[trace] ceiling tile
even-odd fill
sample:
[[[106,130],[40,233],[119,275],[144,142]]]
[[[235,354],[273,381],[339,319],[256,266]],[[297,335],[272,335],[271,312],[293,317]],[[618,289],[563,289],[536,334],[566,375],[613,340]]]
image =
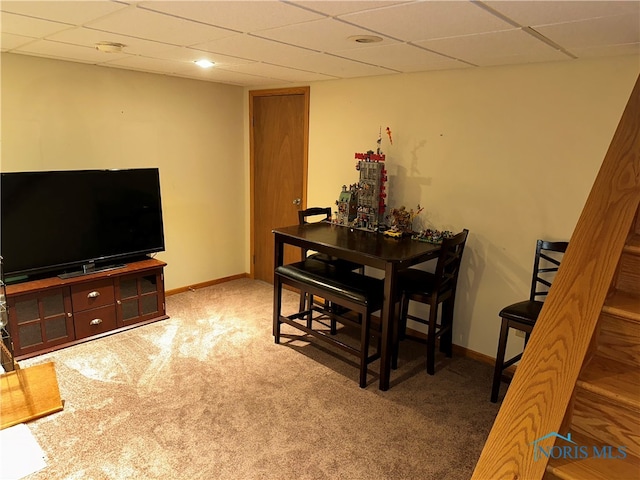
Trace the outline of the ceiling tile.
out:
[[[509,63],[505,59],[513,60],[519,56],[522,63],[527,63],[526,57],[531,56],[536,62],[545,61],[554,61],[568,59],[566,55],[519,29],[514,29],[505,31],[438,39],[416,42],[420,46],[481,66]]]
[[[34,38],[20,35],[16,35],[2,32],[0,42],[0,47],[1,51],[6,51],[12,49],[14,49],[34,41]]]
[[[67,24],[39,19],[11,13],[2,12],[0,19],[1,28],[3,33],[10,33],[18,35],[28,32],[28,36],[39,38],[71,28],[73,28]]]
[[[202,69],[185,70],[177,73],[177,75],[188,78],[237,85],[249,85],[253,86],[272,85],[275,83],[273,78],[262,76],[251,75],[240,72],[213,68],[204,70]]]
[[[260,63],[252,63],[243,65],[228,67],[222,67],[222,69],[254,75],[262,75],[274,79],[286,81],[305,82],[328,80],[335,79],[335,77],[321,74],[292,69],[275,65],[271,65]]]
[[[132,56],[128,55],[121,58],[102,63],[105,66],[116,66],[129,69],[170,74],[173,73],[183,71],[191,66],[185,62],[175,61],[138,56]]]
[[[372,32],[332,19],[320,20],[273,29],[256,32],[256,36],[267,38],[294,45],[298,45],[321,52],[334,52],[352,48],[360,48],[364,45],[355,42],[348,38],[353,36],[370,35]],[[383,39],[381,44],[396,43],[391,39]]]
[[[350,78],[390,74],[395,72],[383,68],[365,64],[328,54],[313,54],[308,56],[294,57],[288,62],[288,66],[302,70],[319,73],[340,78]]]
[[[522,26],[535,26],[569,22],[597,17],[625,14],[635,14],[640,23],[640,1],[590,1],[548,1],[544,3],[542,8],[540,0],[528,1],[488,1],[484,3],[493,9],[507,16]]]
[[[85,63],[99,63],[105,61],[105,54],[91,47],[80,46],[45,40],[39,40],[17,48],[14,53],[21,53],[54,58]],[[126,57],[126,54],[121,54],[113,53],[108,58],[110,59]]]
[[[194,63],[197,60],[204,59],[209,60],[220,66],[225,65],[229,66],[249,64],[254,62],[254,60],[235,57],[217,53],[213,53],[202,50],[189,47],[172,47],[159,45],[157,49],[149,52],[147,56],[177,60]],[[171,48],[171,52],[166,50]]]
[[[551,62],[566,61],[571,58],[562,52],[555,50],[551,50],[545,52],[539,51],[523,54],[519,54],[499,56],[477,57],[476,61],[478,66],[484,67],[493,66],[513,65],[517,64],[521,65],[534,63]]]
[[[241,32],[251,32],[268,28],[272,28],[324,18],[324,16],[281,2],[271,2],[250,0],[242,1],[218,1],[146,1],[138,3],[139,7],[169,14]]]
[[[193,45],[193,48],[211,52],[219,52],[238,57],[262,61],[269,63],[278,63],[283,61],[292,56],[307,55],[313,51],[285,44],[275,41],[246,34],[239,34],[209,42]]]
[[[155,58],[165,58],[169,60],[192,61],[202,58],[206,58],[217,63],[232,64],[246,63],[251,61],[220,54],[212,54],[203,50],[186,47],[182,47],[159,42],[141,39],[125,35],[105,32],[89,28],[78,27],[52,35],[47,39],[68,43],[93,47],[100,42],[113,42],[125,45],[123,52],[133,55],[140,55]]]
[[[139,55],[144,54],[162,44],[155,42],[117,33],[107,32],[91,28],[77,27],[60,32],[49,36],[48,39],[60,42],[75,44],[90,47],[94,47],[96,43],[103,42],[107,42],[120,43],[126,46],[124,49],[126,53]]]
[[[383,67],[406,73],[411,72],[423,71],[429,69],[459,68],[466,66],[455,60],[435,53],[433,53],[418,47],[402,43],[389,44],[391,45],[373,46],[354,50],[352,49],[336,53],[340,56]]]
[[[4,12],[12,12],[35,18],[40,18],[78,26],[82,25],[86,22],[122,9],[127,8],[126,4],[116,2],[100,1],[3,1],[0,4],[0,9]]]
[[[158,41],[181,46],[187,46],[229,36],[234,32],[203,24],[137,8],[130,7],[109,16],[87,24],[90,28]]]
[[[469,2],[463,1],[425,1],[397,5],[375,10],[345,15],[339,18],[400,40],[413,42],[423,40],[480,33],[507,29],[512,28],[510,24]]]
[[[396,4],[408,3],[407,1],[379,0],[370,1],[354,0],[349,1],[334,0],[330,1],[324,0],[305,0],[303,1],[293,1],[292,4],[331,16],[335,16],[372,9],[387,7]]]
[[[572,52],[580,58],[588,58],[608,56],[631,55],[636,55],[640,60],[640,43],[634,43],[630,44],[616,45],[604,46],[600,46],[589,48],[573,48]]]
[[[569,50],[575,47],[594,47],[600,45],[614,45],[640,42],[640,18],[632,14],[612,17],[602,17],[579,21],[559,24],[535,27],[538,32]]]

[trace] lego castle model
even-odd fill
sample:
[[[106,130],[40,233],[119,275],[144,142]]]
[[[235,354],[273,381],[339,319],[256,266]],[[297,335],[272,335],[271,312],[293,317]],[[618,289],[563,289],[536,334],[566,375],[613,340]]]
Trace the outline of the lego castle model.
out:
[[[385,155],[378,150],[378,154],[372,151],[354,154],[357,160],[356,167],[360,174],[359,182],[348,187],[344,185],[336,203],[338,208],[336,214],[335,223],[342,225],[371,230],[375,230],[383,223],[386,196],[385,185],[387,172],[384,166]]]

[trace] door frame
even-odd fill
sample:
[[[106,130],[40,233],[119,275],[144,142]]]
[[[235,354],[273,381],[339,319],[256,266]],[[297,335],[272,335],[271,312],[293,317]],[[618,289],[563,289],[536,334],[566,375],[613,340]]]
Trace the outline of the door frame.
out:
[[[309,134],[309,120],[310,86],[303,86],[301,87],[294,87],[277,89],[255,90],[249,90],[249,126],[250,154],[250,224],[250,278],[255,279],[255,241],[254,237],[255,231],[255,174],[254,129],[253,119],[254,107],[254,98],[261,97],[281,95],[304,95],[304,115],[303,134],[304,148],[302,162],[302,195],[300,209],[306,208],[307,196],[308,162]]]

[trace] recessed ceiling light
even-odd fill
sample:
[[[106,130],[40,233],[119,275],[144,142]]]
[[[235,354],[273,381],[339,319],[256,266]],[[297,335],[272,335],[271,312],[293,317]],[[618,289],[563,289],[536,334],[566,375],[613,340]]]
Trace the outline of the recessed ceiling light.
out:
[[[350,40],[359,43],[375,43],[380,42],[384,39],[378,36],[368,35],[358,35],[356,36],[351,36],[347,38]]]
[[[126,45],[120,43],[110,42],[99,42],[95,44],[95,48],[100,51],[104,53],[120,53]]]
[[[203,59],[193,62],[197,65],[203,68],[209,68],[213,66],[214,66],[214,62],[204,59]]]

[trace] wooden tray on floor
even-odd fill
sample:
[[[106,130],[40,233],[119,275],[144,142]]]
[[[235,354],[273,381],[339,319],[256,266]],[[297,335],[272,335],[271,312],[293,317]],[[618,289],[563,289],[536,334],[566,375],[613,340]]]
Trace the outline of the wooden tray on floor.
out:
[[[0,430],[5,428],[32,420],[63,410],[63,405],[60,395],[53,361],[42,364],[20,369],[0,375],[1,396],[0,401],[1,408],[0,417]]]

